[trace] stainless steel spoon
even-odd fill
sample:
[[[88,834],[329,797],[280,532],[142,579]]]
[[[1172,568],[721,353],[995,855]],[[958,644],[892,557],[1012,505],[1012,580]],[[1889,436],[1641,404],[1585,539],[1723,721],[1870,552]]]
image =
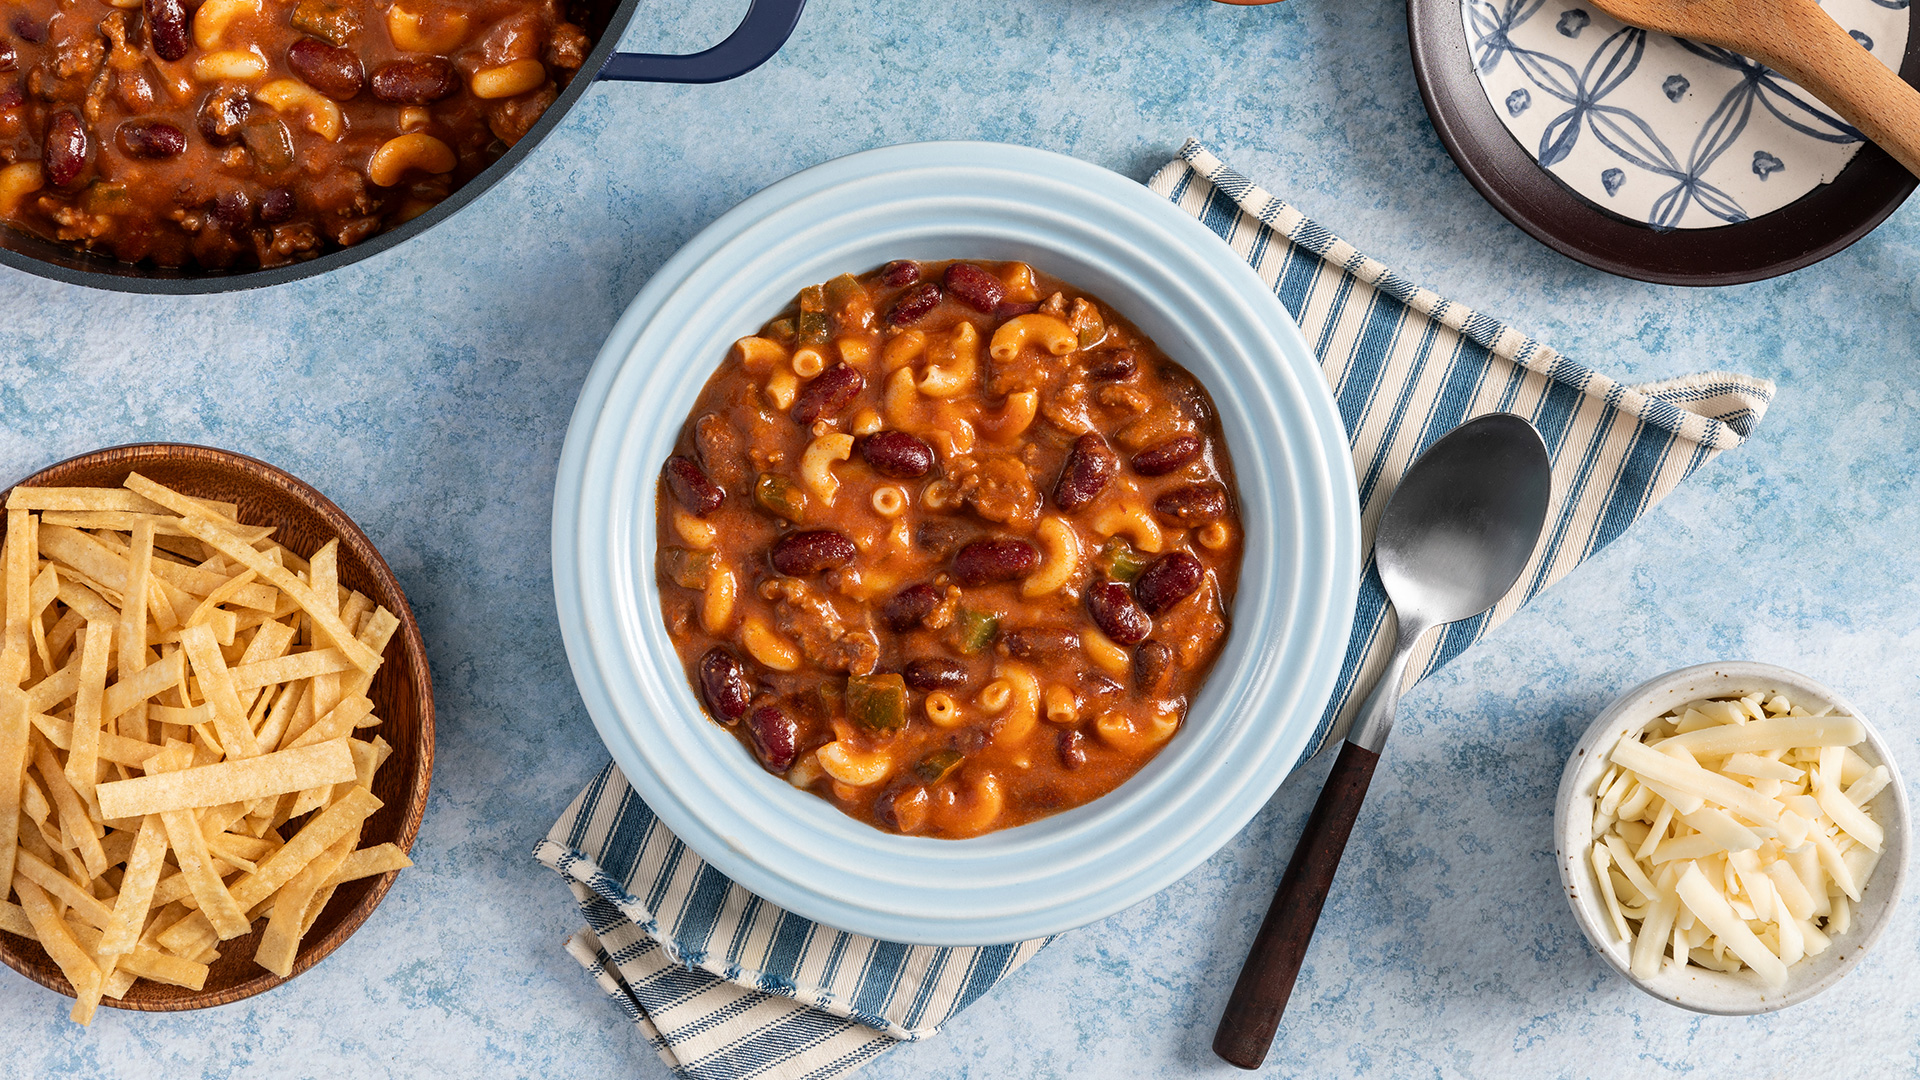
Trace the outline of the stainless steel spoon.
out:
[[[1262,1064],[1288,1000],[1395,715],[1402,679],[1419,639],[1431,628],[1484,613],[1509,591],[1530,560],[1546,518],[1551,495],[1551,464],[1542,438],[1527,420],[1510,414],[1488,414],[1465,423],[1434,443],[1407,471],[1387,503],[1375,533],[1374,562],[1399,622],[1394,655],[1356,718],[1296,848],[1221,1019],[1212,1048],[1220,1057],[1241,1068],[1256,1069]]]

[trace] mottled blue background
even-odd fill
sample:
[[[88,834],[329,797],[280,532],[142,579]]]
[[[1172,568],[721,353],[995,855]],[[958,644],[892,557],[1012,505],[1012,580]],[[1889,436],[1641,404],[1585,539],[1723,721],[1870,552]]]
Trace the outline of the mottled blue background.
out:
[[[1551,801],[1564,756],[1590,716],[1618,690],[1678,665],[1739,656],[1781,663],[1827,681],[1879,720],[1911,776],[1920,766],[1912,723],[1920,608],[1914,565],[1920,397],[1911,373],[1920,221],[1909,208],[1846,253],[1780,281],[1691,292],[1616,280],[1553,255],[1503,220],[1462,180],[1429,127],[1407,61],[1403,12],[1393,0],[1302,0],[1250,10],[1195,0],[813,0],[789,48],[759,72],[717,87],[597,86],[523,167],[445,226],[373,260],[293,287],[196,299],[137,298],[75,289],[0,269],[0,471],[14,476],[93,447],[143,438],[209,442],[274,460],[325,490],[373,535],[411,596],[431,650],[440,720],[435,788],[410,870],[355,939],[295,984],[223,1010],[160,1017],[103,1010],[89,1032],[67,1025],[65,1000],[0,971],[0,1074],[25,1077],[666,1076],[665,1070],[559,947],[578,920],[564,887],[526,852],[605,757],[573,689],[552,611],[547,538],[552,475],[577,387],[617,314],[670,253],[739,199],[794,171],[860,148],[940,136],[1006,140],[1059,150],[1144,180],[1190,135],[1379,259],[1604,371],[1640,380],[1724,367],[1778,379],[1778,403],[1749,446],[1720,458],[1612,547],[1408,698],[1266,1075],[1420,1077],[1799,1074],[1844,1056],[1852,1076],[1913,1071],[1920,1028],[1920,945],[1910,907],[1854,975],[1813,1003],[1756,1020],[1699,1018],[1645,998],[1590,953],[1559,896],[1551,855]],[[1156,899],[1063,939],[932,1041],[889,1052],[866,1077],[1230,1077],[1207,1046],[1243,953],[1326,765],[1293,781],[1234,843]],[[719,38],[746,0],[704,0],[684,17],[653,0],[625,39],[634,48],[697,48]]]

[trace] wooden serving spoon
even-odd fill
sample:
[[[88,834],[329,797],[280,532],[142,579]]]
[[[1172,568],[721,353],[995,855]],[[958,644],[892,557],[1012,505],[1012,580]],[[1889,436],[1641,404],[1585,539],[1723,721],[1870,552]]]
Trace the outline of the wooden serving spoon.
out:
[[[1724,47],[1774,68],[1829,106],[1913,173],[1920,176],[1920,93],[1870,54],[1813,0],[1592,0],[1595,6],[1618,20],[1644,29]]]

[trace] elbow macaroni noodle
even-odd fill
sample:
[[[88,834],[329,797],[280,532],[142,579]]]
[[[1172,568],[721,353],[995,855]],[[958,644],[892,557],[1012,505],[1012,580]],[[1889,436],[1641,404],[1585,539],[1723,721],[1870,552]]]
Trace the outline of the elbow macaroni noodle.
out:
[[[818,436],[808,446],[804,454],[800,470],[802,482],[809,492],[830,508],[834,503],[840,484],[832,469],[833,463],[850,459],[854,443],[853,436],[840,433]]]
[[[1081,565],[1082,551],[1077,534],[1068,522],[1057,516],[1042,518],[1037,530],[1042,544],[1042,560],[1039,570],[1022,581],[1021,592],[1022,597],[1033,598],[1047,595],[1060,591],[1074,579]]]

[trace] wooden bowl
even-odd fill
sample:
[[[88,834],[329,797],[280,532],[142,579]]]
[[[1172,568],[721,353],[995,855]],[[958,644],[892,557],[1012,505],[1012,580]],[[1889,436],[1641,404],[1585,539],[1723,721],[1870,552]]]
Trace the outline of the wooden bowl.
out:
[[[338,507],[311,486],[273,466],[238,453],[185,444],[149,443],[114,447],[71,458],[26,477],[15,486],[119,486],[132,471],[191,495],[233,502],[243,523],[277,525],[274,539],[305,558],[335,537],[339,539],[338,571],[341,584],[365,593],[401,621],[369,692],[382,723],[376,730],[394,746],[393,754],[376,776],[374,793],[385,805],[364,823],[362,847],[390,841],[409,851],[417,834],[430,786],[434,729],[430,674],[418,625],[393,574],[367,536]],[[139,979],[122,1000],[105,999],[105,1005],[144,1011],[182,1011],[226,1004],[264,992],[286,981],[256,965],[253,958],[266,922],[262,918],[248,936],[224,942],[201,991]],[[361,926],[388,891],[398,871],[341,885],[300,945],[290,977],[297,977],[332,952]],[[0,931],[0,961],[44,986],[71,997],[74,989],[38,943]]]

